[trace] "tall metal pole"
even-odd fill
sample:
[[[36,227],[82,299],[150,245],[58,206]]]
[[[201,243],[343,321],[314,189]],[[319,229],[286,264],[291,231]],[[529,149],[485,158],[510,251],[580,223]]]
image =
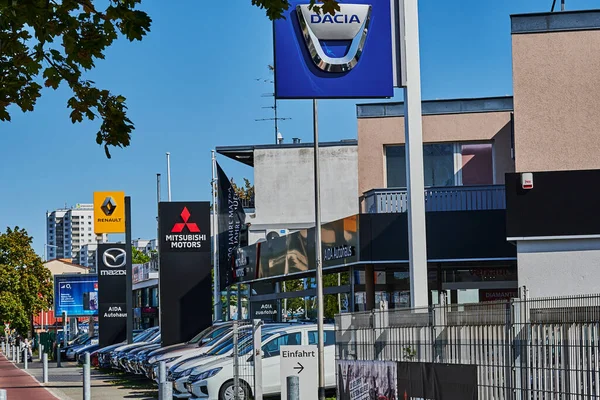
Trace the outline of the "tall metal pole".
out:
[[[168,197],[168,201],[171,202],[171,179],[170,160],[170,152],[168,152],[166,153],[167,163],[167,181]]]
[[[212,160],[212,187],[213,217],[212,225],[213,247],[213,271],[214,283],[213,287],[214,291],[213,295],[214,299],[215,320],[222,320],[221,290],[220,285],[220,275],[218,265],[218,207],[217,200],[218,180],[216,164],[216,155],[214,150],[211,150]]]
[[[313,98],[313,122],[314,144],[314,173],[315,207],[315,233],[316,261],[317,306],[318,344],[318,400],[325,400],[325,382],[324,359],[324,310],[323,287],[322,252],[321,227],[320,185],[319,151],[318,122],[318,117],[317,100]]]
[[[409,260],[411,307],[426,307],[428,303],[428,286],[425,215],[423,150],[422,123],[421,92],[418,14],[418,0],[404,0],[406,59],[405,63],[407,82],[404,92],[404,98],[406,166],[408,194],[408,214]]]
[[[157,248],[157,264],[159,276],[160,276],[160,267],[161,269],[160,260],[160,227],[159,212],[161,197],[161,174],[157,172],[157,218],[156,216],[157,224],[157,240],[156,244]],[[159,311],[158,316],[159,322],[159,326],[161,326],[161,309],[160,298],[161,300],[160,291],[160,284],[158,290],[158,307]]]
[[[131,200],[129,196],[125,196],[125,225],[126,231],[125,235],[126,253],[126,307],[127,313],[126,330],[127,344],[133,344],[133,304],[132,281],[132,243],[131,220]]]

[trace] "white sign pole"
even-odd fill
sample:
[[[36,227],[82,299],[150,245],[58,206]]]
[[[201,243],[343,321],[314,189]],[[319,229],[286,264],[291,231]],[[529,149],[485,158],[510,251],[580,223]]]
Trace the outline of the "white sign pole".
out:
[[[428,286],[425,212],[423,147],[420,67],[418,13],[418,0],[403,0],[403,7],[404,11],[405,55],[404,65],[406,73],[406,86],[404,90],[405,139],[408,204],[409,264],[410,278],[411,307],[427,307],[429,294]]]
[[[281,386],[281,400],[287,399],[287,378],[290,376],[297,376],[299,380],[300,391],[298,400],[315,400],[315,388],[318,383],[318,346],[314,345],[305,345],[303,346],[281,346],[280,384]]]

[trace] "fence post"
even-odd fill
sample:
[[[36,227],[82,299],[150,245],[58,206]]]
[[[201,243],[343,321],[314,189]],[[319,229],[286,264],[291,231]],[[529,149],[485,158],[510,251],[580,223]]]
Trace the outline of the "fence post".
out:
[[[254,400],[263,400],[262,379],[262,354],[261,350],[262,344],[262,326],[263,322],[259,319],[254,319],[253,322],[254,327],[253,330],[253,339],[254,361]]]
[[[0,389],[0,400],[7,400],[7,391],[3,389]]]
[[[300,398],[300,391],[299,378],[296,374],[296,376],[291,375],[293,376],[289,376],[286,378],[287,390],[287,399],[281,399],[284,400],[299,400]]]
[[[439,299],[439,304],[433,306],[433,314],[434,344],[435,348],[434,353],[434,362],[445,362],[446,356],[446,351],[445,347],[447,342],[446,338],[447,336],[447,306],[448,308],[447,302],[446,293],[441,293]]]
[[[91,400],[91,384],[90,361],[90,352],[85,352],[84,356],[83,373],[83,400]]]
[[[236,319],[233,323],[233,368],[234,390],[234,400],[238,400],[238,391],[240,387],[239,380],[239,371],[238,336],[239,332],[238,331],[238,322]]]
[[[43,353],[42,357],[43,369],[43,383],[48,383],[48,355],[47,353]]]

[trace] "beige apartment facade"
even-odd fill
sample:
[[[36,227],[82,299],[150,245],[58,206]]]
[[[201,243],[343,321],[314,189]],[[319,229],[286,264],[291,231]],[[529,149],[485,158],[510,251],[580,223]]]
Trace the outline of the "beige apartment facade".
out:
[[[501,228],[505,240],[515,246],[514,259],[499,260],[483,257],[476,260],[443,260],[444,278],[437,285],[438,289],[450,290],[454,302],[460,302],[461,292],[464,300],[507,297],[517,286],[525,286],[531,296],[554,296],[598,292],[595,283],[600,277],[597,266],[600,261],[600,219],[596,204],[600,177],[600,10],[517,15],[511,16],[513,96],[501,97],[422,101],[423,143],[426,209],[428,213],[448,212],[463,213],[490,210],[505,210],[505,224],[489,227],[489,234]],[[404,103],[387,102],[357,105],[358,143],[358,195],[360,210],[365,213],[401,213],[407,210],[405,153]],[[454,279],[466,266],[484,271]],[[524,189],[522,181],[529,172],[533,179],[533,189]],[[437,260],[429,259],[430,286],[433,267]],[[498,274],[508,278],[495,285]],[[446,226],[460,234],[461,226]],[[428,232],[428,240],[435,240],[435,232]],[[486,283],[480,284],[481,273]]]

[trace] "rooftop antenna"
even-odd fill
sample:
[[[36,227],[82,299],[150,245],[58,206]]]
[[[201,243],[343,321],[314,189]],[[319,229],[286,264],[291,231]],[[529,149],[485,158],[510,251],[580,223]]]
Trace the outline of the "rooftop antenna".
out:
[[[283,120],[291,120],[291,118],[285,117],[279,117],[278,114],[277,103],[277,99],[274,92],[272,93],[263,93],[260,97],[273,97],[273,105],[271,106],[261,107],[264,109],[268,108],[274,110],[274,117],[268,118],[255,119],[255,121],[274,121],[275,137],[275,144],[280,144],[279,140],[280,140],[280,135],[278,127],[278,121]],[[270,79],[261,79],[259,78],[255,81],[260,81],[265,83],[269,83],[274,85],[274,80]],[[270,72],[274,72],[274,68],[272,65],[268,65]],[[283,140],[282,136],[281,140]]]

